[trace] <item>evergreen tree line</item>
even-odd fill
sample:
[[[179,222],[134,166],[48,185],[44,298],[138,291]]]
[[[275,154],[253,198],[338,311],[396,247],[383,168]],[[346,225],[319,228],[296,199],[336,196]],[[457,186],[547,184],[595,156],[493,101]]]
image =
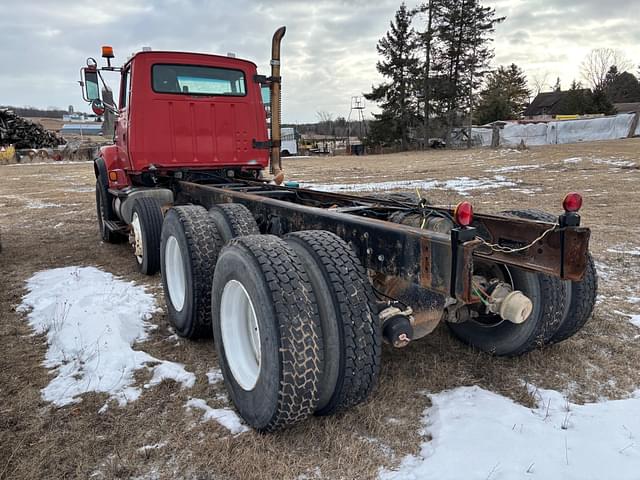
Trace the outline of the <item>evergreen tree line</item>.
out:
[[[473,106],[473,92],[479,88],[488,72],[494,53],[491,44],[495,26],[505,18],[498,17],[494,9],[483,5],[479,0],[430,0],[410,10],[403,2],[396,13],[388,32],[378,43],[377,48],[380,58],[376,69],[388,80],[376,86],[364,98],[379,103],[382,112],[376,115],[368,133],[369,142],[375,144],[398,145],[405,150],[411,143],[428,144],[429,138],[443,136],[449,141],[454,127],[464,124]]]
[[[373,145],[397,146],[403,150],[412,146],[428,146],[430,138],[444,137],[448,145],[455,129],[468,132],[471,123],[483,124],[498,120],[519,119],[532,97],[524,71],[514,64],[491,70],[490,65],[494,55],[492,43],[495,26],[506,19],[497,15],[494,9],[483,5],[479,0],[429,0],[412,10],[402,3],[396,13],[385,36],[378,41],[377,50],[380,58],[375,67],[385,78],[384,82],[374,86],[364,97],[379,104],[381,110],[369,124],[367,142]],[[615,113],[613,103],[640,101],[640,84],[634,75],[626,71],[618,72],[616,52],[608,49],[596,49],[589,55],[598,59],[593,65],[602,65],[602,55],[610,57],[608,71],[600,72],[587,69],[589,74],[582,73],[592,88],[586,88],[575,80],[560,104],[562,114]],[[558,91],[562,88],[558,79],[553,89]],[[471,145],[471,139],[466,134],[466,141]]]

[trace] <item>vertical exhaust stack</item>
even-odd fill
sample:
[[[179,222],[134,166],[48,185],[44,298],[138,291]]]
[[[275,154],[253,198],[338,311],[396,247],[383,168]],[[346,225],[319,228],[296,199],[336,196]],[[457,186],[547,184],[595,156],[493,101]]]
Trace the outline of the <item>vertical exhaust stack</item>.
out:
[[[275,183],[279,185],[284,179],[284,173],[282,169],[280,152],[281,146],[281,88],[280,65],[280,48],[282,39],[286,31],[286,27],[282,26],[274,33],[272,41],[272,57],[270,62],[271,66],[270,91],[271,113],[271,157],[270,170],[274,177]]]

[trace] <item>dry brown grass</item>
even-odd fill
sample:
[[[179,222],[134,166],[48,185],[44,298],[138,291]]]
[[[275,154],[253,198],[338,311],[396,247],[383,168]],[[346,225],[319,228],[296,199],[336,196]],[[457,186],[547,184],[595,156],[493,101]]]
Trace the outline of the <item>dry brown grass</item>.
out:
[[[640,257],[606,251],[612,247],[640,247],[639,170],[591,162],[589,158],[627,160],[640,164],[640,139],[620,141],[538,148],[523,152],[482,150],[401,154],[382,157],[352,157],[284,161],[290,179],[326,182],[338,177],[368,176],[365,181],[386,181],[396,179],[448,179],[463,175],[473,178],[494,176],[485,170],[512,165],[538,164],[541,168],[502,173],[506,178],[522,180],[521,187],[542,189],[534,195],[508,189],[480,191],[472,199],[478,211],[498,211],[505,208],[543,208],[557,212],[564,192],[573,189],[585,192],[584,224],[593,228],[592,250],[606,276],[600,287],[601,298],[591,321],[579,335],[562,344],[515,359],[494,358],[461,345],[441,326],[435,333],[398,352],[385,347],[380,385],[369,403],[332,418],[314,418],[293,429],[274,435],[243,434],[235,438],[215,422],[201,423],[201,412],[183,408],[188,397],[205,398],[213,408],[226,405],[223,384],[208,385],[205,373],[218,364],[210,341],[192,342],[171,340],[164,314],[157,314],[153,321],[160,326],[140,348],[159,358],[181,362],[198,377],[192,390],[169,381],[144,392],[140,399],[121,409],[112,405],[104,414],[97,413],[107,398],[101,394],[86,394],[80,404],[55,409],[41,400],[40,391],[48,382],[49,374],[41,365],[45,351],[44,339],[32,335],[23,317],[14,311],[24,293],[24,281],[37,270],[72,265],[95,265],[159,291],[159,276],[149,278],[139,275],[125,245],[105,245],[98,241],[94,219],[93,172],[90,164],[0,167],[0,226],[4,250],[0,255],[0,478],[112,478],[294,478],[303,474],[308,478],[373,478],[380,466],[394,466],[405,454],[417,452],[420,442],[419,429],[422,413],[429,403],[426,393],[475,383],[526,404],[532,401],[524,383],[566,391],[574,401],[588,401],[604,396],[621,398],[640,385],[638,329],[615,311],[638,313],[639,305],[629,303],[629,295],[640,296],[637,285]],[[438,203],[455,204],[460,195],[435,189],[428,196]],[[139,452],[140,446],[166,443],[162,448]],[[562,163],[568,157],[583,157],[582,163]],[[60,207],[26,208],[54,204]]]

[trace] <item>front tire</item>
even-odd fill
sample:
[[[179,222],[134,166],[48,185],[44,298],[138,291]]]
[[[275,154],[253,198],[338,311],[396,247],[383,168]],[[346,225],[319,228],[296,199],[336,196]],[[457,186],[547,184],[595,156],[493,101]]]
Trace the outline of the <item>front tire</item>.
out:
[[[131,233],[130,236],[138,266],[140,272],[146,275],[154,275],[160,269],[160,245],[163,217],[160,205],[154,198],[148,197],[143,197],[135,199],[132,211]]]
[[[317,405],[323,357],[321,325],[315,307],[315,298],[303,267],[295,252],[282,239],[269,235],[251,235],[234,239],[221,251],[214,275],[212,289],[212,308],[214,337],[220,365],[230,397],[241,416],[250,426],[260,431],[273,431],[289,426],[306,418],[313,413]]]
[[[98,227],[101,239],[105,242],[110,243],[119,243],[125,240],[125,237],[119,233],[111,230],[107,227],[106,222],[116,220],[117,218],[112,208],[110,195],[99,177],[96,181],[95,194],[96,192],[96,204]]]

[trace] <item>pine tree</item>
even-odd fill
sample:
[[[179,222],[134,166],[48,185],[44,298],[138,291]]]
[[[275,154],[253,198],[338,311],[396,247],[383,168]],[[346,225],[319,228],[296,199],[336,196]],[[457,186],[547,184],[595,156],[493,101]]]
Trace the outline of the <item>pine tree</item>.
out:
[[[449,142],[457,115],[465,110],[472,110],[473,92],[480,84],[489,67],[489,63],[493,57],[494,53],[490,45],[495,25],[503,21],[505,17],[497,17],[494,9],[490,7],[484,7],[479,0],[442,0],[442,21],[439,27],[439,35],[442,51],[442,66],[447,78],[447,141]]]
[[[558,114],[567,115],[580,115],[588,113],[593,113],[593,105],[590,90],[583,87],[581,83],[575,80],[573,80],[570,87],[558,108]]]
[[[619,73],[616,66],[612,66],[607,73],[604,84],[604,90],[610,101],[615,103],[636,102],[640,102],[640,83],[634,75],[628,72]]]
[[[417,117],[417,100],[414,87],[418,66],[418,61],[416,57],[416,32],[411,26],[413,12],[409,11],[403,2],[390,25],[390,29],[383,38],[378,41],[377,50],[382,59],[377,62],[377,70],[390,81],[372,87],[372,91],[364,95],[366,99],[378,102],[382,110],[381,114],[375,115],[375,120],[372,125],[372,133],[389,130],[390,136],[386,139],[399,140],[402,149],[406,149],[409,142],[409,132]]]
[[[506,120],[517,119],[522,113],[527,103],[530,94],[524,72],[514,63],[507,67],[501,66],[496,71],[489,74],[484,88],[480,93],[479,99],[476,110],[476,122],[483,124],[499,120]]]
[[[560,77],[557,77],[556,82],[553,88],[553,91],[556,92],[561,92],[561,86]]]
[[[438,82],[438,78],[432,75],[433,65],[436,64],[435,58],[437,52],[436,48],[438,40],[437,34],[441,21],[441,0],[430,0],[418,6],[415,12],[424,16],[425,21],[424,26],[424,31],[417,34],[418,48],[424,53],[424,58],[417,81],[416,89],[421,92],[423,103],[422,118],[423,116],[423,148],[427,148],[430,134],[430,118],[432,114],[431,104],[437,97],[437,91],[433,88]]]

